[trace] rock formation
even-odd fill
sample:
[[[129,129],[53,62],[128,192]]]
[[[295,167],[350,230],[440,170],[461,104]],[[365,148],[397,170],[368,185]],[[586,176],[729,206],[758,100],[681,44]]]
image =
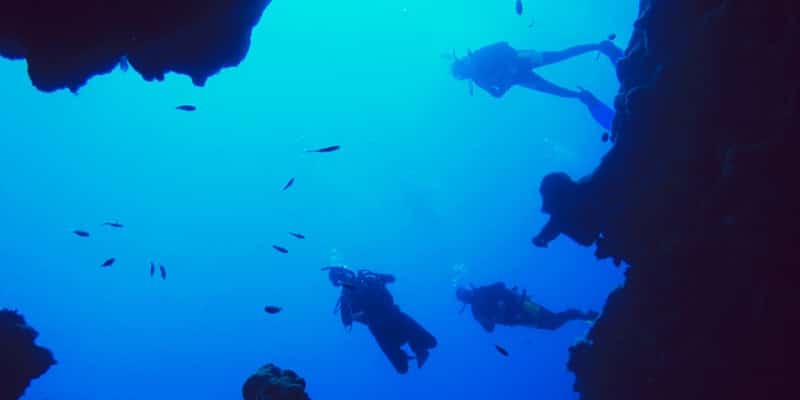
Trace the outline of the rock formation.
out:
[[[249,48],[251,31],[271,0],[143,0],[135,1],[113,0],[9,0],[0,4],[0,56],[15,59],[26,59],[31,80],[38,89],[49,92],[66,87],[75,93],[91,76],[111,72],[120,62],[128,63],[147,80],[163,80],[166,73],[174,72],[190,76],[194,84],[202,86],[208,78],[226,67],[238,65],[244,58]]]
[[[56,363],[51,351],[34,343],[39,333],[27,324],[22,315],[14,311],[3,309],[0,312],[0,399],[7,400],[18,399],[23,395],[30,382],[44,374],[50,367]]]
[[[798,357],[797,273],[800,244],[800,190],[796,189],[800,109],[800,3],[792,0],[749,1],[741,0],[644,0],[626,56],[616,65],[621,88],[615,102],[614,145],[593,173],[582,180],[566,197],[581,218],[561,222],[575,232],[590,233],[599,258],[613,257],[629,263],[624,286],[610,294],[603,314],[585,341],[572,348],[568,367],[576,374],[575,388],[585,400],[782,398],[793,392],[794,362]]]
[[[305,392],[306,383],[304,379],[291,370],[284,370],[272,364],[267,364],[261,368],[247,379],[242,389],[242,395],[245,400],[311,400]]]

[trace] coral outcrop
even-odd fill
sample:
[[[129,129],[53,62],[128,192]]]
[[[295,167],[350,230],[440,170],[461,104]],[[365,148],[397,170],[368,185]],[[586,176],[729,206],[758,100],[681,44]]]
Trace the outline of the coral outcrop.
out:
[[[7,400],[18,399],[23,395],[30,382],[44,374],[56,362],[50,350],[34,344],[39,332],[27,325],[22,315],[14,311],[4,309],[0,311],[0,399]]]
[[[800,246],[800,192],[797,187],[800,108],[800,3],[793,0],[752,1],[738,0],[643,0],[632,40],[616,68],[622,86],[615,102],[614,145],[594,172],[577,183],[567,182],[554,192],[543,186],[544,204],[555,204],[545,237],[551,239],[560,232],[586,245],[596,245],[598,258],[612,257],[629,263],[624,286],[610,294],[603,315],[583,342],[573,347],[568,367],[576,374],[575,389],[586,400],[782,398],[793,392],[798,352],[798,253]]]
[[[286,369],[284,370],[270,363],[262,367],[247,379],[242,388],[242,395],[245,400],[311,400],[305,392],[306,383],[304,379],[298,376],[294,371]]]
[[[0,56],[15,59],[26,59],[31,80],[39,90],[48,91],[67,88],[75,92],[93,76],[109,72],[125,60],[147,80],[163,80],[166,73],[174,72],[190,76],[194,84],[202,86],[210,76],[227,67],[238,65],[244,58],[249,48],[251,31],[271,0],[143,0],[135,1],[113,0],[8,0],[0,4]]]

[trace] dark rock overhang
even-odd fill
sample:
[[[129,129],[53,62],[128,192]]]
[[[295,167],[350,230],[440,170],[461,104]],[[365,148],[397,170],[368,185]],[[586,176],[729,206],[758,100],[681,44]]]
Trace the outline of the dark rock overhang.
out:
[[[208,78],[224,68],[238,65],[244,58],[249,48],[251,32],[271,0],[9,0],[0,4],[0,55],[12,59],[27,59],[29,77],[37,88],[47,92],[65,88],[75,92],[93,76],[110,72],[122,62],[126,62],[146,80],[163,80],[166,73],[171,72],[188,75],[195,85],[203,86]]]

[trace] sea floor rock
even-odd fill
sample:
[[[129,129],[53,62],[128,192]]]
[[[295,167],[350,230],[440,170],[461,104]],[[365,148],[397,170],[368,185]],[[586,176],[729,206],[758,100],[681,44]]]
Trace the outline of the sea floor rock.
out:
[[[244,400],[310,400],[305,391],[306,384],[304,379],[298,376],[294,371],[287,369],[282,369],[271,363],[262,367],[247,379],[242,388],[242,393]]]

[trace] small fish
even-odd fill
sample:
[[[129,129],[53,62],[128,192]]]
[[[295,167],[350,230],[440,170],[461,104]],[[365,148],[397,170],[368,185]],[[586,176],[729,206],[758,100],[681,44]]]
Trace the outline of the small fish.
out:
[[[330,146],[322,148],[311,150],[307,150],[304,152],[312,153],[310,152],[321,153],[333,152],[339,150],[340,150],[341,146],[337,145],[332,145],[334,146]]]
[[[299,233],[291,232],[289,232],[290,235],[296,238],[301,239],[305,239],[305,236]]]
[[[282,311],[282,309],[281,307],[273,306],[265,306],[264,309],[265,312],[269,314],[276,314]]]
[[[474,96],[474,85],[472,81],[470,80],[468,83],[468,92],[470,96]]]
[[[101,263],[101,267],[105,268],[106,267],[110,267],[115,262],[115,258],[110,258],[105,261],[102,265]]]
[[[293,177],[283,186],[282,190],[285,191],[291,187],[294,183],[295,182],[295,178]]]
[[[271,246],[277,251],[284,254],[288,253],[288,250],[285,248],[280,246],[274,245]]]
[[[105,222],[101,225],[106,226],[108,226],[116,228],[121,228],[125,227],[121,224],[117,222]]]
[[[502,355],[507,357],[508,355],[509,357],[509,352],[505,349],[502,347],[498,345],[495,345],[496,350]]]
[[[180,105],[175,108],[178,110],[190,112],[194,111],[198,108],[196,106],[192,105]]]
[[[532,19],[530,23],[529,23],[527,27],[529,28],[533,28],[535,25],[535,19]]]
[[[153,262],[150,262],[150,277],[153,277],[155,270],[155,266]]]
[[[515,7],[516,14],[521,16],[523,13],[523,7],[522,0],[516,0]]]
[[[346,288],[351,290],[355,290],[356,288],[356,286],[350,283],[342,282],[341,285],[342,286]]]
[[[160,273],[162,280],[165,280],[167,276],[167,273],[165,268],[163,265],[159,265]]]
[[[602,136],[602,140],[603,142],[607,142],[609,139],[609,134],[608,132],[604,132]]]
[[[73,233],[78,236],[81,237],[88,237],[90,236],[89,232],[84,231],[80,230],[74,230]]]
[[[608,36],[608,40],[613,41],[616,39],[617,35],[613,33]]]

